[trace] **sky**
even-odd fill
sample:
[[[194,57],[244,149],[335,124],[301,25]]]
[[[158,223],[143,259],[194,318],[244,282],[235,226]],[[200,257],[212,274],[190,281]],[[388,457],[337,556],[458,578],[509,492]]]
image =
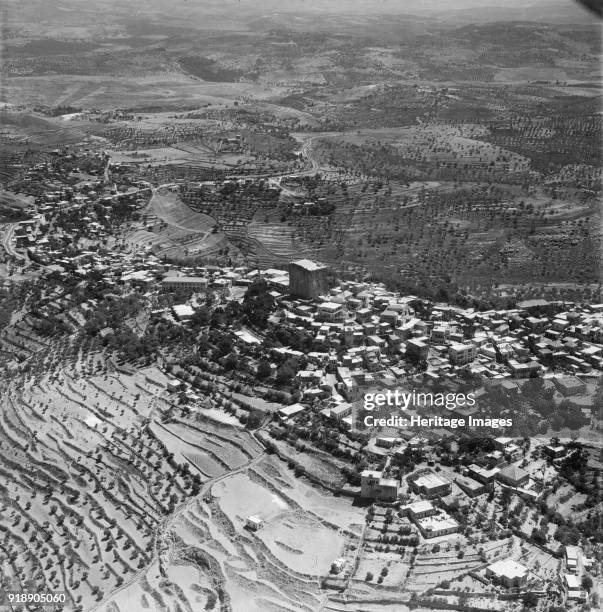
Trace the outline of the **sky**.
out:
[[[195,26],[200,26],[203,18],[210,20],[212,16],[228,17],[232,15],[233,20],[263,17],[276,13],[324,13],[357,16],[382,15],[386,14],[411,15],[461,23],[492,21],[536,21],[558,23],[584,23],[595,19],[575,0],[93,0],[2,0],[2,4],[13,17],[37,18],[46,21],[55,22],[75,13],[99,15],[101,21],[109,20],[113,17],[130,15],[136,18],[164,16],[170,20],[191,20]]]

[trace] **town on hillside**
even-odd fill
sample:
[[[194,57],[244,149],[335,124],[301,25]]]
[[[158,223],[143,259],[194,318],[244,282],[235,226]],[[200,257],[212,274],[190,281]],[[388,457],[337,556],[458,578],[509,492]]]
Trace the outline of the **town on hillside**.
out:
[[[340,532],[343,540],[329,549],[319,573],[321,589],[361,597],[402,585],[406,604],[437,607],[439,603],[501,611],[517,605],[567,611],[597,597],[593,587],[600,571],[603,304],[530,299],[511,308],[480,309],[402,294],[364,275],[337,270],[307,257],[290,261],[286,267],[266,267],[237,261],[201,265],[177,264],[158,254],[152,245],[134,247],[120,232],[125,220],[152,226],[162,222],[146,212],[157,190],[143,180],[115,186],[100,178],[66,187],[57,179],[25,210],[30,218],[14,223],[5,234],[6,249],[13,254],[9,275],[19,278],[29,274],[37,278],[34,285],[17,297],[19,312],[1,334],[7,391],[14,402],[26,402],[40,421],[54,408],[38,395],[55,387],[63,402],[91,401],[76,374],[68,374],[54,346],[64,346],[77,373],[93,377],[100,393],[121,405],[119,413],[96,402],[93,412],[81,422],[86,428],[101,432],[100,445],[87,454],[92,461],[96,451],[123,461],[120,436],[140,436],[139,425],[167,462],[148,469],[175,471],[178,490],[167,488],[158,513],[175,511],[180,499],[200,495],[215,480],[240,465],[217,450],[202,461],[211,437],[202,447],[191,433],[209,429],[234,450],[242,442],[218,431],[241,431],[248,439],[237,453],[253,462],[265,456],[302,481],[342,500],[343,517],[353,503],[355,516],[338,525],[324,524],[330,538]],[[408,406],[404,413],[427,418],[405,427],[390,426],[365,399],[413,391],[425,396],[471,397],[472,401]],[[279,503],[252,504],[233,520],[254,542],[269,530]],[[12,429],[26,449],[42,436],[6,420],[4,434],[10,439]],[[106,381],[132,379],[138,390],[131,400],[108,389]],[[85,156],[100,175],[108,161],[101,153]],[[268,187],[250,180],[225,182],[229,189]],[[27,401],[18,391],[18,380],[25,374]],[[168,551],[159,555],[161,572],[170,564]],[[148,544],[139,566],[150,560],[153,544]],[[128,453],[139,453],[126,437],[121,442]],[[27,509],[18,506],[29,522],[36,520]],[[135,410],[122,425],[124,410]],[[102,601],[103,592],[95,589],[91,595]]]
[[[601,13],[593,0],[416,0],[369,2],[365,0],[4,0],[0,19],[0,612],[599,612],[603,601],[603,283]]]

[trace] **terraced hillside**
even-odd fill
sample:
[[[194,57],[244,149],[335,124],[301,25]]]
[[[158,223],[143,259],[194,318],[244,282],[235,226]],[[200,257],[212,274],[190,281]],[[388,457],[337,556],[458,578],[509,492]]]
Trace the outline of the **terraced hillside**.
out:
[[[201,487],[257,461],[262,448],[243,430],[227,422],[198,420],[198,425],[162,424],[159,416],[171,405],[164,396],[165,377],[155,369],[128,375],[109,372],[88,376],[72,368],[25,378],[17,377],[3,385],[0,419],[0,528],[3,533],[0,550],[3,588],[21,591],[24,584],[32,591],[65,591],[68,603],[64,609],[91,609],[94,602],[102,602],[107,595],[141,575],[160,555],[157,534],[163,534],[166,521],[184,502],[199,493]]]
[[[299,257],[312,257],[315,252],[300,240],[296,228],[284,223],[266,223],[254,221],[248,227],[248,235],[259,242],[265,249],[276,258],[286,262]]]
[[[319,581],[328,575],[331,563],[336,556],[348,556],[351,561],[358,546],[364,520],[364,510],[352,506],[350,501],[325,495],[296,479],[290,470],[271,457],[264,457],[255,460],[235,473],[228,474],[203,487],[202,494],[183,505],[166,523],[162,536],[158,541],[159,559],[143,577],[113,597],[110,603],[99,610],[109,612],[115,603],[120,610],[143,605],[151,598],[168,606],[179,600],[186,610],[234,609],[252,612],[270,610],[290,610],[314,612],[327,602],[326,594],[319,589]],[[245,528],[246,520],[251,514],[261,518],[264,526],[256,533]]]
[[[578,195],[570,188],[551,197],[550,189],[475,183],[458,184],[441,181],[406,182],[394,180],[384,181],[373,180],[362,185],[348,185],[344,191],[329,195],[329,201],[336,207],[332,215],[291,217],[290,223],[296,226],[296,237],[303,244],[316,249],[316,256],[326,261],[344,261],[362,265],[371,270],[388,269],[392,275],[413,280],[432,278],[438,281],[447,279],[464,286],[490,286],[493,280],[518,285],[531,282],[552,283],[597,283],[600,258],[600,211],[594,199],[587,198],[578,203],[574,199]]]
[[[13,375],[3,383],[0,419],[0,564],[3,589],[66,592],[67,604],[56,609],[114,612],[158,606],[190,611],[227,609],[246,610],[286,609],[313,612],[327,599],[320,587],[335,557],[345,556],[353,564],[363,531],[364,509],[353,507],[351,499],[333,497],[298,479],[279,459],[264,454],[263,446],[233,417],[218,408],[224,403],[207,396],[204,406],[190,417],[179,418],[165,390],[166,377],[154,367],[127,374],[111,369],[101,353],[74,353],[69,369],[55,363],[52,349],[41,347],[32,362],[33,375]],[[245,526],[249,515],[261,517],[264,527],[258,532],[250,532]]]
[[[191,256],[210,256],[227,245],[223,235],[215,231],[216,221],[204,213],[195,212],[185,205],[176,194],[164,188],[155,192],[148,205],[143,212],[143,226],[129,232],[126,239],[131,248],[141,248],[150,247],[157,255],[174,257]]]

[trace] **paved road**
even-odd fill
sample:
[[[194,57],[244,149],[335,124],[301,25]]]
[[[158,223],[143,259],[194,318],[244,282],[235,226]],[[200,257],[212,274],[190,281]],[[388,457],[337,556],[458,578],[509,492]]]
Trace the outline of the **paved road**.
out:
[[[14,223],[6,225],[1,240],[1,244],[4,249],[9,257],[12,257],[25,260],[27,259],[25,255],[17,251],[13,245],[12,241],[15,229],[18,227],[19,223]]]

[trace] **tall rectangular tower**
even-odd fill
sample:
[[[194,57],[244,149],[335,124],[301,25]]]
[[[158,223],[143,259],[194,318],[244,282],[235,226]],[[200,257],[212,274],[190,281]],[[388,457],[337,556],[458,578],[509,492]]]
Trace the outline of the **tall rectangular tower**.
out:
[[[308,299],[314,298],[328,291],[328,279],[327,277],[328,267],[322,264],[307,259],[303,259],[289,263],[289,291],[291,295]]]

